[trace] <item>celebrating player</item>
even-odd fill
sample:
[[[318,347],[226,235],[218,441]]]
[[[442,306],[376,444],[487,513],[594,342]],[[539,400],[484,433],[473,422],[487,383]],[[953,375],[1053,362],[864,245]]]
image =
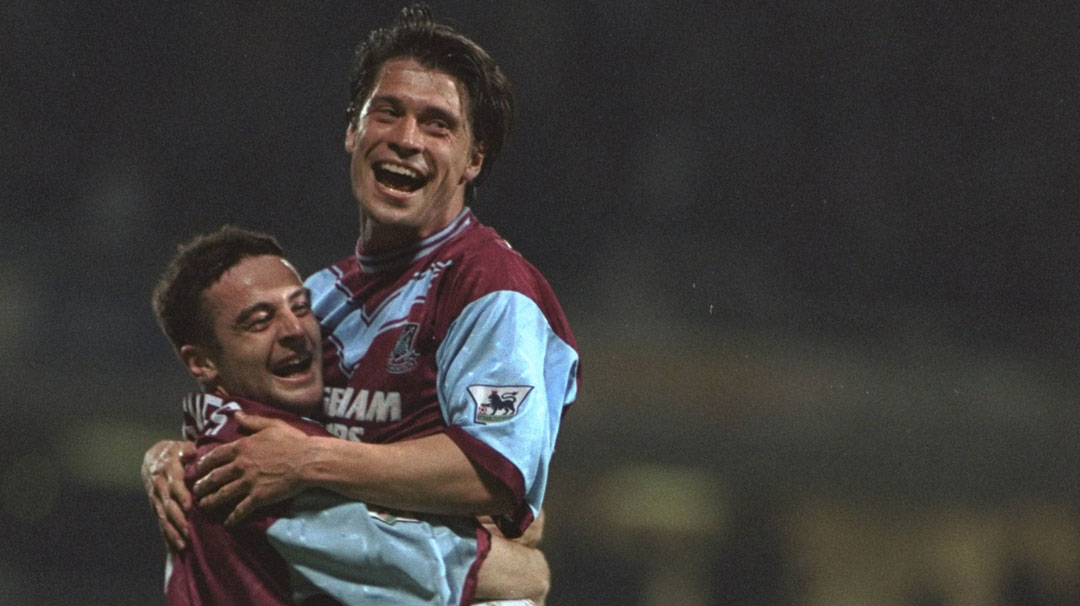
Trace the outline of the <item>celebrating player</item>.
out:
[[[170,605],[229,604],[303,604],[468,604],[474,598],[529,598],[541,602],[547,585],[547,564],[539,551],[490,534],[473,519],[413,515],[380,510],[322,491],[306,491],[291,501],[264,508],[229,531],[213,513],[194,506],[188,514],[190,548],[170,556],[165,592]],[[255,414],[277,419],[311,436],[330,436],[318,423],[300,416],[316,413],[323,393],[319,327],[311,313],[309,293],[273,238],[228,226],[182,246],[155,289],[153,306],[160,325],[173,343],[183,363],[206,391],[184,398],[185,434],[202,452],[240,437],[242,430],[236,415]],[[187,481],[194,482],[194,465],[189,465]]]

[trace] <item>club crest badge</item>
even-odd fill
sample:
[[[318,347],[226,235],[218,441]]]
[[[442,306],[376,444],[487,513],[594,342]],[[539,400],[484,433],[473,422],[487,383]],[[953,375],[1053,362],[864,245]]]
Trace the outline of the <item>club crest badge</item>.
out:
[[[369,506],[369,516],[389,525],[394,525],[400,522],[407,522],[416,523],[420,521],[406,513],[397,510],[378,508],[373,506]]]
[[[468,387],[469,393],[476,405],[476,422],[484,424],[505,421],[514,417],[519,411],[523,402],[533,388],[532,386],[501,386],[473,385]]]
[[[415,350],[415,338],[419,327],[418,323],[407,323],[402,328],[401,332],[387,361],[387,371],[394,374],[400,374],[411,370],[417,366],[419,354]]]

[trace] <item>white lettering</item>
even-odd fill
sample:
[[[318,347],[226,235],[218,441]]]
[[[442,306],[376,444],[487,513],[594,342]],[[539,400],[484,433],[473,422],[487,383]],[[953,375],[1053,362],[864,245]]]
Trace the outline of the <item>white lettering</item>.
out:
[[[200,435],[216,435],[228,420],[228,416],[223,413],[227,410],[240,411],[238,403],[232,402],[224,405],[224,399],[213,395],[204,393],[187,396],[183,402],[184,411],[189,415],[194,422],[194,427],[185,426],[184,433],[188,438],[193,439]]]
[[[367,389],[341,388],[328,388],[324,389],[323,409],[327,417],[381,423],[401,421],[402,416],[402,401],[400,392],[371,391]]]
[[[222,400],[215,396],[208,394],[192,394],[185,397],[183,404],[184,410],[194,420],[196,433],[201,433],[207,424],[207,417],[211,408],[215,409],[221,406]]]
[[[324,393],[324,410],[328,416],[343,416],[345,406],[347,405],[353,391],[353,388],[325,388]]]
[[[380,391],[376,391],[370,403],[365,420],[369,421],[374,420],[380,422],[397,421],[401,419],[401,400],[399,392],[393,392],[385,393]]]
[[[349,427],[340,423],[327,423],[325,427],[327,431],[336,437],[350,441],[360,442],[364,433],[364,428],[360,427]]]
[[[227,422],[229,417],[223,413],[227,410],[240,411],[240,406],[234,402],[229,402],[229,403],[216,409],[210,416],[210,421],[215,425],[206,431],[206,435],[216,435]]]
[[[361,389],[347,410],[342,416],[345,418],[350,418],[358,420],[362,420],[367,407],[369,392],[367,389]]]

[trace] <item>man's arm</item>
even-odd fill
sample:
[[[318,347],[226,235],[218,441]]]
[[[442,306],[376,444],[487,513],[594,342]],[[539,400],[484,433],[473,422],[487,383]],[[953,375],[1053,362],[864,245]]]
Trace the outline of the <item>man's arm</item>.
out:
[[[224,524],[232,526],[257,508],[287,499],[308,488],[324,488],[356,500],[409,511],[467,516],[504,514],[513,511],[515,499],[506,487],[485,471],[473,464],[448,436],[440,434],[388,444],[372,444],[348,441],[333,437],[312,437],[282,422],[255,416],[238,414],[237,418],[253,435],[216,448],[198,461],[197,470],[202,477],[193,488],[201,507],[233,507]]]

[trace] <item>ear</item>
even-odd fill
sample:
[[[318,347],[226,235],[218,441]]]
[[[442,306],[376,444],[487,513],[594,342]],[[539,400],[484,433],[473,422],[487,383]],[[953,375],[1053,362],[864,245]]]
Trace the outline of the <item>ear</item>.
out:
[[[182,346],[179,351],[180,358],[192,376],[204,387],[209,387],[213,385],[219,376],[219,371],[207,348],[203,346],[187,344]]]
[[[352,154],[355,146],[357,135],[356,122],[356,118],[350,121],[347,127],[345,139],[345,151],[350,154]]]
[[[466,183],[470,182],[477,177],[482,167],[486,152],[486,147],[482,142],[474,145],[470,153],[469,163],[466,168],[463,174],[463,179]]]

